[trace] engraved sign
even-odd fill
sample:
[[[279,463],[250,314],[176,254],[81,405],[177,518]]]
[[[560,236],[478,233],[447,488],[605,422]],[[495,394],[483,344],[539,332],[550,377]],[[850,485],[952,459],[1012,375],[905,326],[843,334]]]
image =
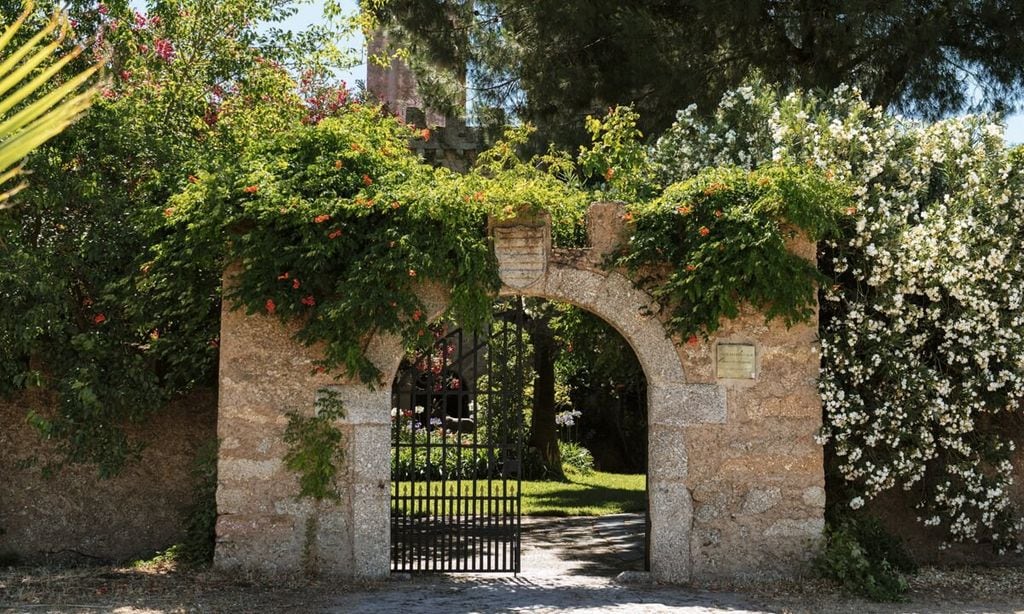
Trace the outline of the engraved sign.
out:
[[[755,346],[751,344],[736,344],[718,343],[717,348],[717,377],[728,379],[755,379],[756,375]]]
[[[493,228],[495,251],[499,267],[499,274],[503,283],[512,288],[520,289],[528,287],[543,277],[547,265],[549,238],[547,226],[510,225]]]

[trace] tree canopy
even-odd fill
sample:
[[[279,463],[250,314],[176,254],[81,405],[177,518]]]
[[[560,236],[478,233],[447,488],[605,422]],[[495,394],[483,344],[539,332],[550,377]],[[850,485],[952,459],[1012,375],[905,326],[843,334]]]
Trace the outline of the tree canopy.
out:
[[[410,61],[430,102],[441,108],[455,76],[468,66],[469,98],[477,102],[482,119],[512,115],[535,124],[547,140],[573,145],[584,142],[583,118],[617,104],[633,104],[643,119],[641,128],[648,134],[668,128],[677,110],[694,102],[703,113],[711,112],[725,91],[737,87],[754,71],[786,88],[831,90],[841,84],[857,85],[871,104],[930,119],[966,110],[1010,110],[1024,87],[1024,5],[1015,0],[891,0],[880,2],[861,0],[691,0],[683,1],[647,0],[625,3],[609,0],[541,2],[527,0],[390,0],[373,9],[395,42],[410,52]]]

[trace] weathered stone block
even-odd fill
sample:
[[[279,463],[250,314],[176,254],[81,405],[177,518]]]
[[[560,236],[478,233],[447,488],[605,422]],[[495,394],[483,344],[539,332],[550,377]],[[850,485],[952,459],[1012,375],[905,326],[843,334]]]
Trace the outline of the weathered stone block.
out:
[[[352,549],[353,557],[352,577],[360,579],[383,579],[388,576],[390,569],[390,491],[387,481],[377,484],[356,484],[351,486],[352,523],[354,528]]]
[[[681,428],[658,423],[649,424],[648,431],[648,481],[655,482],[685,481],[687,477],[688,465],[685,431]]]
[[[778,488],[770,488],[766,489],[758,488],[753,488],[748,491],[742,504],[741,513],[748,514],[762,514],[770,510],[778,504],[782,498],[782,491]]]
[[[592,257],[599,262],[620,247],[627,239],[625,226],[623,219],[626,212],[626,203],[614,201],[612,202],[596,202],[591,204],[586,213],[586,222],[588,241],[593,253]]]
[[[353,481],[360,484],[370,483],[375,484],[387,484],[390,479],[390,456],[391,452],[390,425],[373,425],[361,424],[354,426],[352,431],[349,457],[345,460],[350,469]]]
[[[726,417],[726,399],[724,389],[716,384],[679,384],[656,387],[648,385],[648,424],[661,424],[673,426],[686,426],[695,424],[724,422]]]
[[[689,491],[684,484],[677,482],[649,482],[648,487],[650,526],[650,561],[652,577],[658,582],[681,583],[689,582],[690,577],[690,558],[689,551],[690,529],[692,522],[692,503]]]

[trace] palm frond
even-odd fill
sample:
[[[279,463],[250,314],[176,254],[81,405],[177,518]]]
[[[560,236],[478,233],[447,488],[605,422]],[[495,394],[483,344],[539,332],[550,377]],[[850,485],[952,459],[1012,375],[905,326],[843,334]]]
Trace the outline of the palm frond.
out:
[[[84,50],[80,46],[54,60],[54,56],[69,31],[68,18],[57,10],[43,29],[10,53],[5,51],[34,8],[32,1],[26,3],[22,14],[0,34],[0,190],[0,209],[9,208],[14,195],[26,187],[27,183],[23,180],[10,189],[4,187],[24,174],[20,163],[30,152],[58,134],[82,115],[95,98],[97,86],[89,81],[101,66],[95,65],[69,79],[45,94],[38,95],[64,67]],[[43,44],[56,30],[58,34],[50,43]],[[21,103],[23,107],[10,114]]]

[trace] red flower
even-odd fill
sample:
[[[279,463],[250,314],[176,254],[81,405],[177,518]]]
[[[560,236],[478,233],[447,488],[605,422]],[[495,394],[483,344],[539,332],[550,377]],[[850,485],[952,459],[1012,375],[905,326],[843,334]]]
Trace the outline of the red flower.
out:
[[[257,185],[249,185],[244,188],[244,192],[251,194],[255,193],[259,190],[259,186]]]
[[[101,324],[106,321],[106,317],[103,313],[99,313],[94,316],[93,321],[97,325]]]
[[[710,235],[710,231],[706,226],[702,226],[699,230],[699,234],[702,236],[707,236],[709,233]]]
[[[131,78],[132,74],[131,72],[126,70],[121,70],[120,75],[121,79],[125,81],[129,80]]]
[[[289,272],[285,272],[283,273],[276,278],[279,280],[285,280],[289,279],[290,275],[290,273]]]
[[[265,303],[265,308],[268,314],[274,314],[276,310],[276,306],[275,302],[271,299],[267,299]]]
[[[699,341],[698,337],[695,335],[691,335],[688,340],[687,343],[692,346],[698,345]]]
[[[295,278],[292,282],[292,287],[293,289],[297,289],[301,286],[300,280],[296,279]]]
[[[417,273],[415,270],[416,269],[409,269],[408,272],[409,276],[412,277],[416,277]]]
[[[697,268],[695,265],[689,264],[686,266],[686,270],[690,272],[692,272],[696,270]]]
[[[693,212],[692,211],[692,207],[688,205],[683,205],[677,208],[677,212],[682,215],[688,215]]]
[[[302,298],[300,302],[304,305],[311,307],[315,305],[316,303],[313,295],[307,295],[306,297]]]
[[[373,184],[373,180],[369,175],[365,174],[362,177],[362,181],[365,186],[369,186]]]
[[[425,128],[421,130],[420,134],[421,138],[425,141],[429,141],[429,140],[431,136],[431,131],[427,128]]]
[[[343,166],[343,164],[342,160],[338,159],[334,162],[334,167],[336,170],[340,170]]]
[[[175,55],[175,51],[172,43],[167,39],[162,38],[154,40],[154,51],[157,56],[166,61],[171,61]]]
[[[175,210],[173,207],[169,207],[164,209],[163,214],[165,218],[169,218],[170,217],[174,214]]]
[[[714,216],[717,218],[721,218],[723,216],[723,212],[720,210],[715,210],[714,212]]]
[[[422,316],[422,312],[418,309],[413,311],[412,316],[413,321],[418,321],[420,320]]]
[[[198,178],[197,177],[193,175],[189,175],[188,178],[189,183],[190,183],[194,184],[198,182]]]
[[[337,229],[328,234],[328,238],[333,240],[341,236],[342,234],[342,230],[338,229]]]
[[[318,366],[314,367],[313,372],[316,374],[321,374],[326,372],[326,371],[325,367],[321,366]]]
[[[390,203],[391,208],[393,209],[397,209],[400,207],[400,203],[398,201],[394,201]]]
[[[633,221],[633,214],[630,212],[626,212],[622,217],[623,221],[628,223]]]
[[[318,224],[320,224],[330,220],[331,216],[327,214],[321,214],[314,218],[314,222]]]
[[[606,181],[611,181],[611,180],[614,176],[615,172],[613,168],[609,166],[604,173],[604,177]]]

